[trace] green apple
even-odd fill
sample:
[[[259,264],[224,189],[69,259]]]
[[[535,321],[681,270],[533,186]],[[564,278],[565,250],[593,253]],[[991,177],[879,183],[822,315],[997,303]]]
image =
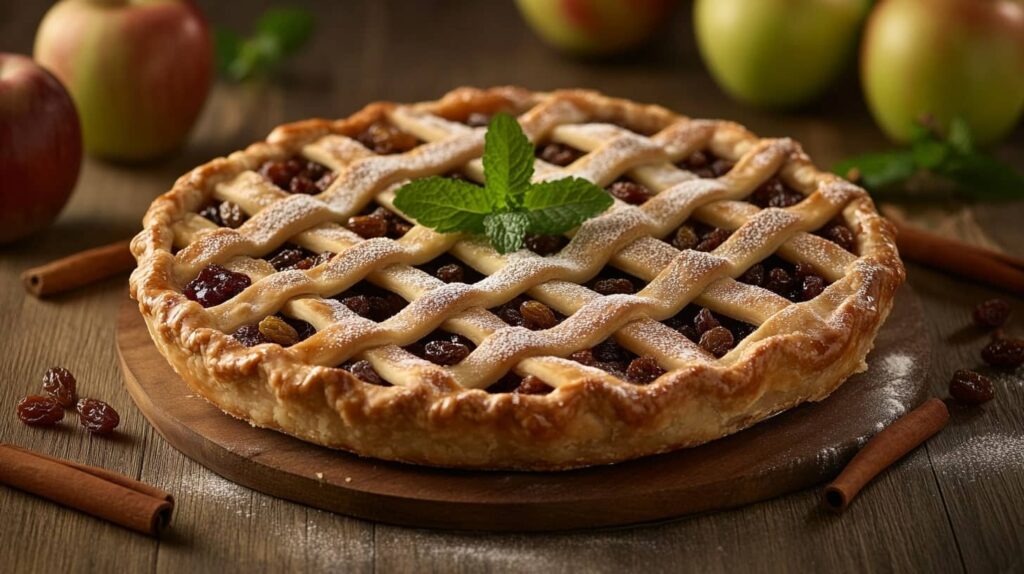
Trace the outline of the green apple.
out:
[[[855,49],[860,28],[870,4],[870,0],[696,0],[694,7],[694,24],[698,46],[703,59],[718,84],[733,97],[746,103],[768,107],[791,107],[806,103],[822,93],[846,66]]]
[[[212,73],[212,47],[207,23],[192,2],[176,0],[62,0],[51,8],[42,21],[36,35],[34,53],[36,59],[62,81],[72,95],[80,115],[86,150],[93,155],[120,160],[143,160],[163,155],[182,144],[197,117],[208,94]]]
[[[954,117],[961,117],[967,122],[976,141],[983,144],[998,140],[1012,129],[1024,110],[1024,4],[1010,0],[883,0],[870,16],[863,40],[861,60],[861,80],[868,104],[878,124],[895,141],[910,139],[914,123],[928,114],[944,127]]]
[[[610,54],[630,49],[644,42],[663,23],[675,4],[675,0],[515,0],[520,11],[528,23],[543,40],[557,48],[574,53],[586,55]]]

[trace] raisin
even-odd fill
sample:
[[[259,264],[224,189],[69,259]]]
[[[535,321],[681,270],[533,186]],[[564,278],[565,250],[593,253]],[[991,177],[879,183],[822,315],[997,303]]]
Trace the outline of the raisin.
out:
[[[220,220],[219,206],[215,205],[209,205],[197,213],[199,215],[209,220],[219,226],[223,226],[225,224]]]
[[[804,196],[798,192],[785,186],[778,177],[772,177],[756,189],[750,197],[750,202],[763,208],[771,207],[780,208],[788,207],[796,204],[803,200]]]
[[[309,323],[300,319],[288,318],[283,319],[294,328],[298,335],[298,339],[301,341],[313,336],[316,332],[315,328]]]
[[[627,294],[631,294],[635,293],[635,287],[632,281],[627,278],[611,278],[595,281],[593,290],[602,295]]]
[[[460,362],[470,354],[470,350],[467,345],[450,341],[439,340],[426,343],[424,347],[424,355],[426,359],[436,364],[443,365],[453,365]]]
[[[569,165],[581,157],[582,153],[571,147],[561,144],[552,142],[544,145],[538,150],[537,157],[549,163],[559,166],[564,167]]]
[[[19,420],[25,424],[33,426],[53,426],[64,418],[64,409],[55,398],[36,395],[30,395],[20,400],[15,408]]]
[[[119,425],[120,419],[118,414],[115,409],[105,402],[96,399],[84,398],[77,402],[76,409],[79,415],[80,423],[88,431],[94,434],[107,434],[111,432]]]
[[[990,379],[979,373],[969,370],[957,370],[952,377],[949,388],[950,395],[961,403],[975,405],[990,401],[994,396],[994,387]]]
[[[801,299],[805,301],[811,300],[821,294],[825,288],[825,282],[823,278],[817,275],[809,275],[805,277],[804,276],[801,288]]]
[[[247,347],[251,347],[270,342],[261,332],[257,324],[251,324],[240,327],[231,335],[242,344]]]
[[[365,360],[358,360],[342,367],[365,383],[381,386],[388,386],[388,384],[384,381],[373,367],[369,361]]]
[[[444,265],[438,268],[435,274],[437,277],[446,283],[459,283],[464,281],[465,272],[462,266],[458,264],[450,264]]]
[[[641,184],[631,181],[615,181],[606,189],[612,196],[620,200],[633,205],[639,205],[644,203],[650,199],[653,195],[647,187]]]
[[[282,346],[289,346],[295,344],[299,339],[299,335],[296,329],[289,324],[283,319],[277,316],[270,315],[259,322],[258,329],[261,334],[272,343],[276,343]]]
[[[673,246],[681,250],[693,249],[700,243],[700,239],[695,230],[691,225],[684,224],[677,229],[672,241]]]
[[[698,334],[702,336],[706,332],[714,328],[721,326],[720,322],[708,308],[702,308],[695,317],[694,320],[694,326]]]
[[[565,237],[557,235],[527,235],[525,239],[525,244],[527,248],[539,255],[545,256],[556,253],[561,250],[566,243]]]
[[[666,372],[661,368],[653,357],[649,356],[641,356],[631,361],[626,370],[627,378],[631,381],[638,384],[648,384]]]
[[[594,358],[601,362],[607,362],[611,363],[624,361],[629,358],[626,351],[618,343],[611,338],[600,343],[591,349]]]
[[[535,395],[541,395],[550,393],[554,389],[537,377],[532,375],[527,375],[512,392],[516,394]]]
[[[317,189],[321,192],[326,191],[334,181],[338,175],[332,172],[328,172],[323,175],[318,179],[316,181],[315,185]]]
[[[294,268],[298,268],[298,264],[308,258],[307,254],[304,250],[296,248],[286,248],[281,250],[268,261],[278,271],[282,271]]]
[[[765,285],[767,289],[785,297],[790,297],[792,293],[794,281],[788,272],[784,269],[780,267],[775,267],[769,271],[767,281]]]
[[[289,187],[291,179],[298,173],[301,168],[297,162],[278,160],[265,162],[259,169],[260,173],[278,187],[287,191]]]
[[[388,222],[383,218],[371,215],[365,216],[354,216],[348,219],[347,227],[352,231],[366,239],[386,236],[388,229]]]
[[[702,236],[700,242],[693,248],[698,251],[709,252],[717,248],[728,239],[731,234],[729,231],[719,228],[714,228]]]
[[[184,294],[188,299],[198,302],[204,307],[219,305],[243,291],[251,285],[251,280],[247,275],[230,271],[218,265],[214,264],[206,267],[200,272],[198,276],[187,284],[184,290]]]
[[[418,144],[418,140],[413,136],[388,123],[378,121],[370,125],[354,138],[375,153],[381,155],[400,153],[411,150]]]
[[[711,170],[714,177],[720,177],[731,171],[735,164],[735,162],[720,158],[714,161],[711,165]]]
[[[76,379],[69,371],[61,367],[51,367],[43,374],[43,389],[49,396],[53,398],[65,408],[73,408],[76,398]]]
[[[519,312],[522,316],[524,320],[524,326],[532,330],[541,330],[550,328],[556,325],[558,321],[553,311],[546,305],[538,301],[530,300],[522,303],[519,308]]]
[[[361,317],[369,319],[371,317],[372,309],[369,297],[365,295],[354,295],[342,299],[341,303],[348,307],[352,311]]]
[[[847,227],[840,223],[829,225],[822,233],[823,237],[835,243],[840,247],[849,252],[854,253],[856,246],[856,239],[852,231]]]
[[[1024,363],[1024,340],[996,338],[983,348],[981,352],[982,359],[990,365],[997,367],[1008,368],[1015,368]]]
[[[330,251],[325,251],[316,256],[312,258],[310,267],[314,267],[326,263],[332,259],[337,253]]]
[[[690,325],[683,325],[678,328],[678,330],[680,333],[692,341],[696,343],[700,340],[700,335],[697,331],[696,328]]]
[[[683,164],[687,167],[692,169],[705,167],[709,165],[710,161],[709,157],[704,151],[698,150],[693,153],[687,158],[684,160]]]
[[[289,186],[289,192],[293,194],[300,194],[311,195],[320,191],[315,181],[304,175],[300,174],[291,180]]]
[[[765,281],[765,267],[759,263],[754,265],[740,276],[739,281],[751,285],[760,287],[764,285]]]
[[[732,332],[728,329],[724,327],[718,326],[707,331],[700,336],[699,346],[717,358],[724,356],[734,345],[734,338]]]
[[[585,349],[572,353],[569,357],[570,359],[586,366],[595,366],[598,362],[596,358],[595,358],[591,349]]]
[[[219,217],[223,225],[230,228],[238,228],[246,221],[247,217],[238,204],[228,201],[221,203],[218,209]]]
[[[995,328],[1003,326],[1006,322],[1011,312],[1010,304],[1005,300],[997,298],[993,298],[982,302],[976,306],[973,312],[973,319],[976,325],[983,328]]]
[[[801,280],[809,276],[817,275],[815,268],[811,265],[807,263],[803,262],[798,262],[794,267],[794,277]]]
[[[503,307],[496,312],[497,316],[503,321],[511,326],[525,326],[525,320],[521,313],[517,309],[510,307]]]

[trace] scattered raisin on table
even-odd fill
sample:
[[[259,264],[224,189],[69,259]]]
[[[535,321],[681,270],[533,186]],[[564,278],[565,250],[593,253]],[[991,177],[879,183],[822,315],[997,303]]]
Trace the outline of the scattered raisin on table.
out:
[[[1024,340],[1016,339],[995,338],[981,350],[981,354],[984,361],[992,366],[1006,368],[1014,368],[1024,364]]]
[[[983,328],[997,328],[1003,326],[1006,322],[1011,312],[1010,304],[1005,300],[998,298],[994,298],[984,301],[977,305],[973,311],[973,319],[976,325]]]
[[[51,426],[56,424],[64,418],[64,410],[60,403],[54,398],[36,395],[30,395],[20,400],[15,408],[19,420],[25,424],[33,426]]]
[[[61,367],[51,367],[44,373],[43,380],[43,389],[49,396],[53,398],[65,408],[70,408],[74,407],[76,399],[76,379],[69,371]]]
[[[78,412],[81,425],[94,434],[107,434],[111,432],[119,425],[120,419],[118,414],[115,409],[105,402],[96,399],[84,398],[78,401],[76,408]]]
[[[969,370],[957,370],[953,375],[949,387],[950,395],[961,403],[975,405],[990,401],[994,396],[994,388],[990,379],[982,374]]]

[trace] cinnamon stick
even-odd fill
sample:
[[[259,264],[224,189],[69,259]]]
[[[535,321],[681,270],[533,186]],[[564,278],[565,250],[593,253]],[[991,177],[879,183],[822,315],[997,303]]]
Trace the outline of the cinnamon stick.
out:
[[[126,240],[76,253],[46,264],[26,270],[21,277],[26,290],[39,298],[88,285],[117,274],[128,271],[134,267],[135,261],[130,251],[130,240]]]
[[[0,483],[25,491],[142,533],[155,535],[169,524],[174,508],[173,496],[163,490],[108,470],[59,459],[9,444],[0,443]]]
[[[1024,261],[1019,258],[971,245],[914,227],[897,223],[897,244],[901,257],[1017,294],[1024,294]]]
[[[888,427],[870,439],[864,447],[854,457],[835,480],[826,487],[823,500],[824,506],[836,512],[842,512],[866,484],[885,469],[942,429],[949,419],[948,409],[943,401],[932,398],[897,420]]]

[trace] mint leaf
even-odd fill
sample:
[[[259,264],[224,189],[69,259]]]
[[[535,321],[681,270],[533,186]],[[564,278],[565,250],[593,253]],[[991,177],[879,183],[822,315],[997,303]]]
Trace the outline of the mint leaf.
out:
[[[228,75],[233,62],[237,59],[241,50],[242,40],[237,34],[230,30],[218,28],[214,30],[214,47],[218,71],[223,75]]]
[[[859,183],[875,195],[888,200],[920,200],[956,198],[966,200],[1003,200],[1024,198],[1024,176],[1009,166],[993,157],[975,149],[968,123],[962,118],[954,118],[949,124],[946,137],[940,137],[938,129],[924,122],[916,126],[910,148],[883,153],[868,154],[842,161],[833,168],[836,173],[846,176],[851,169],[856,169],[860,176]]]
[[[957,184],[958,195],[979,200],[993,200],[1024,199],[1024,176],[1007,165],[985,154],[975,152],[968,154],[955,156],[948,162],[935,171],[940,175],[947,177]]]
[[[904,181],[912,176],[916,170],[916,164],[913,156],[910,152],[901,150],[891,152],[866,154],[845,160],[835,165],[832,171],[843,177],[847,177],[851,170],[856,169],[859,174],[859,182],[865,188],[873,191],[889,187]]]
[[[486,188],[491,195],[496,198],[498,207],[519,207],[522,196],[529,186],[534,170],[534,148],[526,137],[518,123],[513,117],[505,113],[498,113],[490,121],[485,137],[485,146],[482,160],[485,172]]]
[[[524,236],[530,224],[530,218],[525,212],[502,212],[490,214],[485,217],[483,223],[485,231],[492,245],[499,253],[503,254],[515,251],[522,247],[524,240]]]
[[[524,197],[523,205],[529,212],[530,232],[540,234],[556,234],[563,233],[578,226],[584,221],[608,209],[613,203],[613,199],[606,191],[587,180],[575,177],[570,177],[563,179],[535,184],[528,189]]]
[[[214,41],[219,73],[230,80],[240,81],[271,73],[283,63],[286,58],[296,53],[307,42],[315,27],[314,17],[309,11],[297,8],[272,8],[265,11],[259,20],[254,34],[248,38],[243,38],[229,30],[218,28],[214,30]]]
[[[308,40],[314,28],[314,19],[311,13],[305,10],[296,8],[270,8],[263,13],[256,26],[257,35],[273,40],[278,55],[287,56],[297,51]]]
[[[478,186],[464,181],[438,177],[437,176],[412,181],[396,191],[394,206],[420,224],[442,232],[466,231],[478,233],[484,232],[484,217],[493,211],[494,207],[486,191]]]

